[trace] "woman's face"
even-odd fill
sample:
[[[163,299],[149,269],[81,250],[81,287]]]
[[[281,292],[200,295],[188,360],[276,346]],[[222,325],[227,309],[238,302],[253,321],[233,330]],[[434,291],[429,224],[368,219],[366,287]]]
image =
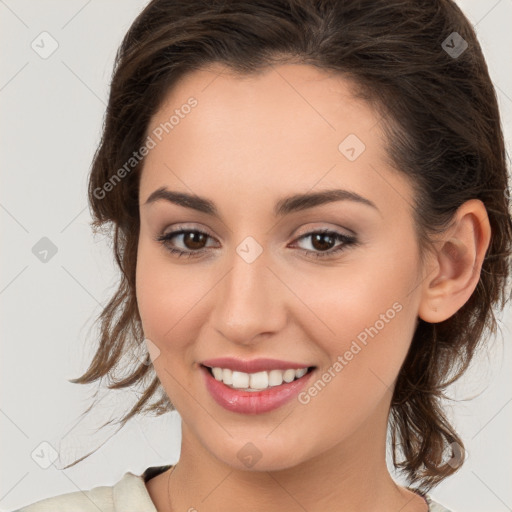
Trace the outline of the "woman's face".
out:
[[[281,65],[255,77],[236,77],[220,66],[187,74],[172,91],[148,127],[148,152],[140,182],[140,212],[141,222],[136,281],[138,305],[156,373],[183,421],[183,436],[189,444],[235,468],[264,470],[289,468],[330,450],[364,449],[374,438],[383,441],[392,389],[414,334],[425,273],[421,267],[412,216],[413,195],[409,182],[386,163],[385,146],[378,114],[350,94],[347,81],[307,65]],[[212,377],[202,364],[211,359],[224,357],[247,361],[263,358],[279,360],[232,376],[238,386],[247,387],[246,373],[260,373],[251,380],[255,388],[286,375],[279,372],[261,373],[287,365],[314,369],[293,384],[273,385],[265,391],[237,391]],[[176,195],[147,202],[154,191],[164,188]],[[228,384],[233,362],[217,362]],[[156,238],[182,230],[188,231],[161,242]],[[317,195],[330,190],[344,191],[330,196]],[[186,252],[181,257],[170,249]]]

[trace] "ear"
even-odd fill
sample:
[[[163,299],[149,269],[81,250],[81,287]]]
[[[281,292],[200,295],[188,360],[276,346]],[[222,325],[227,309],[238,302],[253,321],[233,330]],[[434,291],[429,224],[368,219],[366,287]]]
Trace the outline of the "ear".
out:
[[[419,305],[418,316],[425,321],[431,323],[436,323],[446,320],[454,314],[468,301],[479,281],[483,260],[490,243],[491,229],[485,205],[479,199],[472,199],[460,206],[454,215],[453,222],[447,230],[435,244],[435,248],[427,268],[428,274],[422,285],[421,299]]]

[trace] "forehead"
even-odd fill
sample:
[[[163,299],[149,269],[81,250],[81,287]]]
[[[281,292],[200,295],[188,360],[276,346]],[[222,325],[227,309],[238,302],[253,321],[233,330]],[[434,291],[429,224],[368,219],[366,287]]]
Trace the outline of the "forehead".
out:
[[[386,167],[385,141],[377,113],[365,102],[352,94],[354,84],[342,76],[306,65],[286,64],[270,67],[254,75],[237,75],[223,66],[217,64],[185,74],[167,95],[163,103],[148,125],[147,134],[155,138],[156,145],[146,157],[141,182],[141,196],[147,196],[153,189],[165,184],[183,190],[185,186],[200,195],[207,195],[213,188],[222,190],[236,187],[239,192],[244,188],[255,193],[259,191],[305,191],[315,186],[326,187],[346,185],[356,191],[364,184],[366,195],[379,196],[388,185],[375,175]],[[197,102],[193,108],[188,108],[191,97]]]
[[[351,130],[364,136],[378,124],[378,116],[367,103],[353,95],[352,90],[358,86],[339,74],[322,70],[309,65],[285,64],[271,66],[250,75],[236,74],[231,70],[217,63],[205,68],[184,74],[168,93],[158,112],[153,117],[148,127],[150,131],[169,119],[169,114],[183,106],[191,96],[199,102],[193,113],[197,123],[193,120],[173,128],[173,136],[186,129],[185,125],[193,125],[196,136],[222,134],[235,127],[244,131],[238,135],[257,134],[261,137],[265,132],[270,140],[277,134],[284,142],[286,135],[311,137],[320,132],[335,141]],[[231,133],[231,137],[235,137],[237,133]]]

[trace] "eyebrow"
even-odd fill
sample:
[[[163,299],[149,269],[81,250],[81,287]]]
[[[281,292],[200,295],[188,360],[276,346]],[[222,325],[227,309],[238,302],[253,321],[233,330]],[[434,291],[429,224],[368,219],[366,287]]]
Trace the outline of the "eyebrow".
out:
[[[370,200],[354,192],[342,189],[332,189],[311,193],[304,193],[291,195],[280,200],[275,204],[274,213],[275,217],[281,217],[291,213],[301,211],[321,205],[344,200],[352,201],[369,206],[379,211],[378,207]],[[162,200],[184,207],[196,210],[203,213],[220,218],[219,210],[211,200],[196,195],[168,190],[166,187],[160,187],[149,196],[144,205],[148,205],[157,201]]]

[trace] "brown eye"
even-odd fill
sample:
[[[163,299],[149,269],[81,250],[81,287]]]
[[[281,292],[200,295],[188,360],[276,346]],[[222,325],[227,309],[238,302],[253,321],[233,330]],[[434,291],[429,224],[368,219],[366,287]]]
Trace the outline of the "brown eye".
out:
[[[312,244],[314,248],[320,251],[326,251],[332,248],[335,243],[335,238],[325,233],[316,233],[311,236]]]
[[[209,239],[214,239],[207,233],[199,230],[185,229],[182,228],[175,231],[160,235],[155,240],[159,242],[171,253],[180,257],[197,257],[208,251],[207,243]],[[298,240],[310,239],[311,249],[302,249],[306,256],[315,258],[332,257],[351,246],[359,245],[355,236],[349,236],[330,230],[326,229],[311,232],[301,236]],[[337,246],[335,242],[340,242]]]
[[[189,231],[187,232],[183,232],[183,242],[187,249],[194,250],[198,250],[203,248],[203,244],[205,244],[208,237],[209,236],[204,233],[196,231]]]
[[[358,244],[357,238],[353,236],[348,236],[338,232],[326,229],[322,229],[308,233],[299,237],[298,241],[309,239],[312,249],[303,249],[303,252],[309,257],[319,258],[326,257],[332,257],[351,246],[356,246]],[[340,242],[338,246],[336,246],[336,242]]]
[[[209,238],[213,238],[206,233],[200,230],[180,229],[165,234],[159,235],[156,239],[156,241],[160,242],[170,253],[175,254],[179,257],[183,256],[188,257],[194,257],[200,255],[208,249],[205,246]]]

